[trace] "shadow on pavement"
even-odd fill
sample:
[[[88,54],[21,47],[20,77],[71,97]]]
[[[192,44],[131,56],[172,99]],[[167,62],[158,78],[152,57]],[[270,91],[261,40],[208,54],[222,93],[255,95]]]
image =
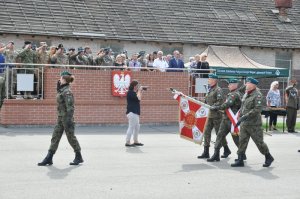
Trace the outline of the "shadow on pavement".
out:
[[[49,177],[49,178],[58,180],[63,179],[68,176],[68,175],[71,171],[80,167],[82,165],[74,166],[70,166],[67,168],[61,169],[56,167],[52,165],[53,166],[46,166],[49,170],[47,174]]]
[[[129,147],[131,148],[126,147],[126,152],[129,153],[145,153],[139,148],[141,147]]]

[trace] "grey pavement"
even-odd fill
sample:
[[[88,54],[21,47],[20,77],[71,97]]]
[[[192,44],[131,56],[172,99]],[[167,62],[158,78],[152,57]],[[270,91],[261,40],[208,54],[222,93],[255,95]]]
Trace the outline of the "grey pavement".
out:
[[[275,133],[271,136],[265,136],[265,140],[275,160],[270,168],[263,168],[264,156],[260,154],[254,143],[250,141],[247,152],[248,159],[244,168],[231,168],[230,165],[236,157],[236,149],[230,136],[226,136],[232,151],[231,156],[216,163],[210,163],[196,158],[202,151],[203,147],[180,138],[177,126],[143,126],[141,130],[140,139],[146,146],[133,148],[124,148],[126,126],[117,127],[76,127],[76,133],[82,148],[82,154],[85,161],[81,166],[69,166],[69,162],[73,160],[74,154],[64,135],[54,158],[54,165],[45,167],[39,167],[35,165],[45,157],[50,141],[52,128],[0,128],[0,199],[104,199],[108,198],[117,199],[127,199],[144,198],[148,199],[183,198],[269,198],[290,198],[300,199],[300,155],[297,151],[300,147],[300,134]]]

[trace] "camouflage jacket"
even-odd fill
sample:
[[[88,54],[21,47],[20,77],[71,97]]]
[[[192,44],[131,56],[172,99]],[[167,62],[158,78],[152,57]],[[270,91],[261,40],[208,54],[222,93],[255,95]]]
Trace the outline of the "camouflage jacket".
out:
[[[17,60],[18,58],[21,63],[36,63],[36,54],[33,50],[29,49],[24,49],[20,51],[16,58]],[[28,65],[26,66],[23,67],[29,68],[33,68],[33,66]]]
[[[240,112],[240,117],[245,116],[248,118],[243,122],[242,121],[242,125],[257,126],[261,126],[262,124],[262,120],[261,115],[263,99],[262,93],[260,92],[258,88],[257,88],[254,90],[249,94],[245,93],[242,99],[241,111]]]
[[[213,105],[218,106],[222,105],[223,101],[224,101],[223,97],[223,93],[221,88],[217,85],[215,87],[211,88],[205,97],[205,101],[208,105],[212,106]],[[220,118],[222,117],[222,113],[220,111],[216,110],[210,110],[208,117],[211,118]]]
[[[45,51],[39,51],[41,52],[37,52],[37,63],[40,64],[48,64],[49,62],[49,53]]]
[[[69,84],[63,84],[58,90],[56,100],[57,98],[57,110],[58,116],[66,117],[71,119],[73,117],[74,111],[74,97],[72,92],[71,92]]]
[[[53,63],[63,65],[67,65],[69,64],[69,60],[67,55],[61,54],[57,54],[53,55],[50,59],[51,59],[51,63]]]
[[[13,50],[14,51],[7,50],[5,52],[4,50],[5,62],[6,63],[14,63],[16,62],[16,58],[18,54],[17,52]]]
[[[237,113],[241,106],[241,95],[239,91],[237,90],[235,90],[227,94],[227,96],[226,100],[220,107],[221,110],[225,110],[225,109],[229,108],[231,109],[233,113]],[[224,113],[224,117],[228,119],[229,119],[225,111]]]

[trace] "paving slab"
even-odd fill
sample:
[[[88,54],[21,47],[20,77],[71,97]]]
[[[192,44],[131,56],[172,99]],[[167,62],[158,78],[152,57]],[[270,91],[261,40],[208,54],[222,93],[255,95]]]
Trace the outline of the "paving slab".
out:
[[[81,166],[70,166],[69,162],[73,160],[74,154],[64,135],[53,159],[53,166],[39,167],[35,165],[45,157],[50,141],[52,128],[38,128],[34,127],[20,128],[0,128],[0,199],[7,199],[107,199],[126,199],[145,198],[149,199],[182,198],[268,198],[289,198],[300,199],[300,153],[297,152],[300,147],[300,134],[276,133],[271,136],[265,136],[265,140],[275,160],[270,168],[263,168],[264,156],[260,154],[254,143],[250,141],[247,151],[247,160],[244,168],[231,168],[230,165],[236,157],[236,149],[230,136],[226,136],[232,153],[227,159],[223,159],[219,162],[209,163],[205,160],[195,158],[202,153],[203,147],[180,138],[178,134],[178,126],[141,126],[140,140],[146,146],[133,148],[124,147],[126,126],[104,127],[76,127],[76,135],[82,147],[82,154],[85,161]]]

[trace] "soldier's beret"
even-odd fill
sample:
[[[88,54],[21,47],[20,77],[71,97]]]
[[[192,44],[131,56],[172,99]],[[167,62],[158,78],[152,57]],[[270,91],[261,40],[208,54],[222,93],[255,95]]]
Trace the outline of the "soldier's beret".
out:
[[[256,79],[251,77],[250,77],[249,76],[246,80],[246,82],[249,82],[256,85],[260,82]]]
[[[31,41],[25,41],[24,44],[25,45],[31,44]]]
[[[14,41],[9,41],[8,44],[11,43],[13,45],[14,45]]]
[[[238,80],[234,78],[231,78],[226,81],[230,84],[231,83],[238,83]]]
[[[68,51],[72,51],[70,50],[75,51],[75,48],[72,47],[68,49]]]
[[[58,48],[57,46],[58,50],[60,48],[64,48],[63,44],[58,44]]]
[[[64,72],[61,72],[60,76],[71,76],[72,74],[67,71],[62,71]]]
[[[84,52],[84,49],[81,47],[78,48],[78,53],[83,52]]]
[[[208,77],[212,79],[218,79],[218,76],[214,74],[209,74]]]

